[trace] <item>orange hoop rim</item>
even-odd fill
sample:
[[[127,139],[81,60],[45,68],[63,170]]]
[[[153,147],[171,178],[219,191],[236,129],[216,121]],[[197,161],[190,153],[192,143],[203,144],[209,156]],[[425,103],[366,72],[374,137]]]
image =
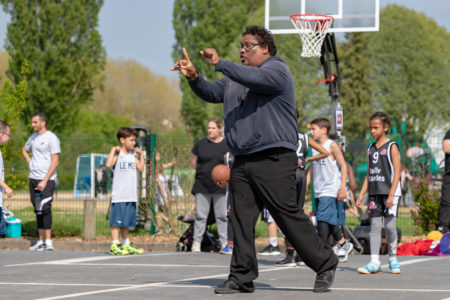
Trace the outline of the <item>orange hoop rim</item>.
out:
[[[334,21],[334,17],[328,15],[314,14],[292,14],[294,15],[290,15],[290,19],[296,21],[298,20],[303,21],[314,21],[318,22],[329,21]]]

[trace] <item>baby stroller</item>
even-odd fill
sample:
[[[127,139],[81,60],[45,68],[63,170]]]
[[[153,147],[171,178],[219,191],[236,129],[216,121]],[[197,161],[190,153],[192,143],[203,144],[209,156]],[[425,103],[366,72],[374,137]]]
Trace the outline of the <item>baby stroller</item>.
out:
[[[191,214],[185,216],[181,215],[177,217],[178,220],[183,222],[189,224],[188,228],[182,235],[178,241],[176,245],[176,251],[191,251],[193,240],[194,227],[195,215]],[[215,223],[215,218],[214,211],[211,207],[207,220],[207,227],[203,236],[201,244],[201,252],[216,252],[220,251],[221,247],[220,241],[215,238],[213,234],[209,232],[208,227]]]

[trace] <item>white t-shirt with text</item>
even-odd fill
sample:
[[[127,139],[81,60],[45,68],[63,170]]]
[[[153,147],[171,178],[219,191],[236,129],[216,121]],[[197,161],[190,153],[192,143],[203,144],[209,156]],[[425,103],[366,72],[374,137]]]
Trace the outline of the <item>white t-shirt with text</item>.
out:
[[[130,151],[127,155],[121,152],[118,154],[118,158],[114,168],[112,188],[112,203],[127,202],[137,202],[137,178],[136,159],[133,152]]]

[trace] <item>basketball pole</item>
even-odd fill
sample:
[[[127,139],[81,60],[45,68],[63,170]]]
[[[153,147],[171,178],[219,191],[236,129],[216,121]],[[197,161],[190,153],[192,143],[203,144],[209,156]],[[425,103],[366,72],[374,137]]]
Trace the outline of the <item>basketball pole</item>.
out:
[[[330,138],[337,142],[338,144],[345,143],[345,138],[342,134],[343,130],[342,126],[337,126],[336,112],[340,110],[342,113],[342,107],[340,104],[340,100],[341,76],[334,33],[327,33],[321,48],[321,54],[320,61],[322,65],[326,82],[329,88],[329,94],[331,98],[331,127]],[[344,120],[340,120],[342,125]]]

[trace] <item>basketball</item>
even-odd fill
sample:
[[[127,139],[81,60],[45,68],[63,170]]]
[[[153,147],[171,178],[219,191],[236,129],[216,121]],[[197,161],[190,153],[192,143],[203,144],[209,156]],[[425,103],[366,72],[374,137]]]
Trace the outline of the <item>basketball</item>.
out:
[[[224,187],[225,184],[229,181],[230,175],[230,168],[223,164],[219,164],[213,168],[211,175],[212,180],[219,186]]]

